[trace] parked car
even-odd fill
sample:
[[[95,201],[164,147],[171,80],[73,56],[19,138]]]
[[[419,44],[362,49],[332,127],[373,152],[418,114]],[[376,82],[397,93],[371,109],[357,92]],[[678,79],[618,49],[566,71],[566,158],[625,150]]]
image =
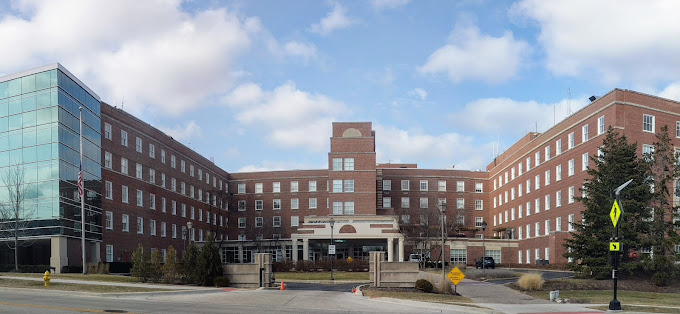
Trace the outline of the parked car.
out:
[[[409,262],[413,262],[418,263],[420,262],[422,258],[420,254],[410,254],[409,258]]]
[[[484,263],[482,266],[482,260],[480,259],[476,260],[476,268],[488,268],[495,269],[495,259],[494,261],[493,257],[487,256],[485,257],[484,258]]]

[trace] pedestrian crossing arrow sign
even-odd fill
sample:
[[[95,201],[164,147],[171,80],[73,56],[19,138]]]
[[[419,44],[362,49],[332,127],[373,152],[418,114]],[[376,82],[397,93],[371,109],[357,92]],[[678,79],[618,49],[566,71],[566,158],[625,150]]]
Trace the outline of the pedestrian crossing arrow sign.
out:
[[[610,251],[621,251],[621,247],[620,242],[610,242]]]
[[[617,201],[615,200],[613,204],[612,208],[610,212],[610,217],[614,227],[616,227],[618,222],[621,215],[621,210]]]

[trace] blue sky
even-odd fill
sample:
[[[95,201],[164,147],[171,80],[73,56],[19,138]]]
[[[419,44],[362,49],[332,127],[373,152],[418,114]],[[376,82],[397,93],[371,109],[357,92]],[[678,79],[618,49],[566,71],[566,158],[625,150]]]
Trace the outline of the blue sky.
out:
[[[632,89],[676,100],[680,99],[680,25],[677,21],[680,1],[420,1],[398,0],[351,1],[150,1],[28,0],[0,2],[0,76],[58,61],[99,94],[104,101],[120,107],[168,133],[230,172],[326,168],[332,121],[371,121],[375,130],[378,162],[418,163],[421,168],[485,169],[496,151],[505,149],[529,131],[542,131],[586,105],[590,95],[601,95],[615,88]]]

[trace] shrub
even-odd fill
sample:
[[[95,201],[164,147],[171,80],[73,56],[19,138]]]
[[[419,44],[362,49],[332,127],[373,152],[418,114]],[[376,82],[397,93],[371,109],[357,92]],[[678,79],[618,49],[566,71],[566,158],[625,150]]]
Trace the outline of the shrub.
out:
[[[188,246],[184,252],[182,259],[182,279],[184,283],[193,284],[197,284],[199,280],[198,267],[197,263],[199,258],[200,250],[196,245],[192,243]]]
[[[534,291],[539,290],[543,287],[544,281],[541,274],[535,273],[527,273],[529,274],[524,274],[518,279],[517,283],[522,290],[529,291]]]
[[[143,251],[144,249],[141,243],[140,243],[135,251],[132,256],[133,265],[131,271],[131,275],[136,278],[141,282],[146,282],[149,278],[149,263]]]
[[[424,279],[420,279],[416,281],[415,287],[416,289],[427,293],[431,293],[434,287],[430,281]]]
[[[162,256],[160,252],[160,250],[155,250],[151,255],[151,260],[149,264],[149,278],[152,282],[157,283],[161,280],[162,276]]]
[[[222,277],[218,277],[214,278],[214,283],[215,287],[228,287],[229,285],[229,280],[227,277],[221,276]]]
[[[222,265],[220,255],[218,249],[214,244],[212,234],[208,233],[207,240],[202,247],[198,256],[198,263],[196,271],[197,275],[197,282],[194,283],[204,286],[214,286],[214,279],[217,277],[223,276],[224,271]]]
[[[171,284],[176,282],[181,272],[180,266],[177,262],[177,255],[175,250],[173,246],[170,246],[167,252],[165,264],[161,268],[162,273],[165,281],[166,282]]]

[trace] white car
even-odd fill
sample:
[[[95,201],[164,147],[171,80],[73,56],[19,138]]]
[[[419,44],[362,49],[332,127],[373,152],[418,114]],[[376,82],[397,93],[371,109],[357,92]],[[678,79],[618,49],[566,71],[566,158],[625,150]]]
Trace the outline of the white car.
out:
[[[418,263],[421,261],[421,255],[419,254],[410,254],[409,258],[409,262],[413,262]]]

